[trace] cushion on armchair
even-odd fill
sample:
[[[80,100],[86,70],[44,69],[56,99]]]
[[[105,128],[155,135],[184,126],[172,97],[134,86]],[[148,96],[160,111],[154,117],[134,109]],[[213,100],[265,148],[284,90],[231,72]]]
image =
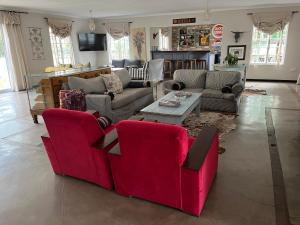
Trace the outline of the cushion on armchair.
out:
[[[184,82],[176,81],[172,86],[172,90],[182,90],[186,87],[185,86]]]
[[[81,89],[85,91],[85,93],[90,94],[92,93],[97,94],[103,94],[106,90],[105,85],[101,76],[100,76],[93,78],[86,79],[78,77],[71,76],[69,77],[68,78],[68,84],[71,90],[72,89]]]
[[[60,108],[71,110],[82,111],[86,111],[87,107],[86,108],[85,92],[81,90],[60,90],[59,94],[60,104]]]
[[[123,89],[126,88],[127,88],[128,85],[131,80],[131,77],[129,73],[126,69],[119,69],[121,70],[117,70],[113,72],[118,76],[122,83]]]
[[[101,74],[101,78],[102,77],[105,84],[106,88],[108,92],[112,92],[116,94],[122,93],[123,91],[123,85],[119,77],[114,73],[110,74]]]
[[[204,88],[205,84],[206,74],[207,72],[204,70],[195,70],[179,69],[181,70],[176,70],[174,73],[174,80],[177,81],[182,82],[185,84],[186,88]]]
[[[112,60],[112,63],[113,67],[120,68],[124,68],[124,66],[125,60],[123,59],[121,60]]]

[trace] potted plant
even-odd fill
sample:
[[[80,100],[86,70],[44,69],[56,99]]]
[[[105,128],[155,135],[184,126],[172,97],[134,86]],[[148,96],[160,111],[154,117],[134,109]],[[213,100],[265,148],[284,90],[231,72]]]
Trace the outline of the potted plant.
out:
[[[227,62],[225,63],[231,66],[239,64],[238,63],[238,58],[237,56],[230,53],[225,57],[225,60],[223,61]]]

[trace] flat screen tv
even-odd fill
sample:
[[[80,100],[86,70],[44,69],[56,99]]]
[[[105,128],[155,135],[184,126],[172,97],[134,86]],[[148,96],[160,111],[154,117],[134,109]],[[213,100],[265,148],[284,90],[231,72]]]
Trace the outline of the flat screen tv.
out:
[[[78,36],[79,46],[79,50],[82,51],[103,51],[107,50],[107,47],[106,34],[87,33],[79,33]]]

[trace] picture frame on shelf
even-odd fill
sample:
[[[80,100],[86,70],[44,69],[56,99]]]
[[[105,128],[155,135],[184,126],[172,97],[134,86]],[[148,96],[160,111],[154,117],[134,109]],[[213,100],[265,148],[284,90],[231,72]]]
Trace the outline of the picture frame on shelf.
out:
[[[237,56],[239,60],[245,60],[246,52],[246,45],[229,45],[227,51],[227,55],[232,54],[232,55],[236,55]]]

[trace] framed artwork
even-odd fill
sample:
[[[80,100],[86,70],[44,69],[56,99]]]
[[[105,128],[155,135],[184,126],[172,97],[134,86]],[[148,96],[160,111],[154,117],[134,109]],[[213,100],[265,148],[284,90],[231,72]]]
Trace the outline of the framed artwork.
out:
[[[42,38],[42,32],[41,28],[35,27],[30,27],[28,28],[29,32],[29,38],[31,45],[32,50],[32,54],[33,60],[41,60],[45,59],[43,43]]]
[[[131,55],[132,59],[137,59],[141,60],[146,61],[146,37],[145,28],[132,28],[130,34],[130,47]]]
[[[246,45],[229,45],[228,48],[227,54],[237,55],[235,56],[237,56],[239,60],[245,60],[246,50]]]

